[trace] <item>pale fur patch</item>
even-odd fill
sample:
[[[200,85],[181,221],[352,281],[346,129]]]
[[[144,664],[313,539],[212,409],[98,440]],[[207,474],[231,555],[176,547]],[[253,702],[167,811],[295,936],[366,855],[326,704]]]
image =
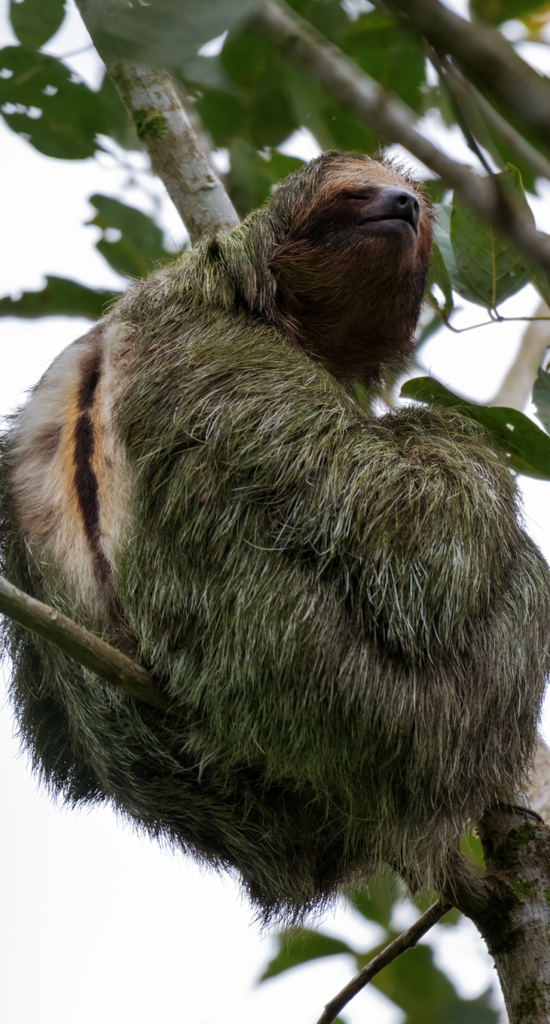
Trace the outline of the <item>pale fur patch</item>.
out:
[[[94,559],[85,531],[75,485],[75,426],[79,415],[78,397],[85,360],[97,346],[101,346],[101,375],[91,412],[94,429],[94,448],[92,467],[97,478],[100,516],[101,546],[108,561],[113,568],[121,536],[128,522],[128,501],[131,479],[125,452],[115,436],[112,425],[112,409],[123,384],[129,349],[125,343],[131,329],[117,323],[106,325],[101,336],[96,328],[70,345],[54,361],[41,379],[28,402],[17,417],[14,434],[12,483],[18,523],[38,564],[52,563],[64,584],[69,599],[97,619],[102,618],[103,598],[94,570]],[[51,437],[51,451],[46,450]],[[57,434],[60,442],[54,447]]]

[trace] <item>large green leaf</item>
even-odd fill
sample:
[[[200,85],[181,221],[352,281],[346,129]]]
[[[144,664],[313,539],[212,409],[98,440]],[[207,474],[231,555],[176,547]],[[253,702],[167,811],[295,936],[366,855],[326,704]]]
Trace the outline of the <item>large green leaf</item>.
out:
[[[532,266],[522,253],[504,236],[497,234],[491,225],[476,221],[470,211],[455,193],[450,224],[450,236],[459,275],[474,296],[474,301],[486,308],[494,308],[505,299],[517,292],[529,282],[533,273]],[[523,214],[533,221],[533,215],[525,197],[520,173],[512,165],[507,170],[496,176],[510,193]]]
[[[39,291],[25,292],[17,300],[6,297],[0,299],[0,317],[12,316],[31,319],[48,316],[84,317],[94,321],[102,316],[110,302],[117,297],[120,293],[97,289],[91,289],[71,280],[54,276],[47,276],[45,287]]]
[[[456,410],[479,423],[487,430],[497,448],[504,452],[512,469],[527,476],[550,480],[550,437],[519,411],[513,409],[481,406],[461,398],[435,380],[429,377],[418,377],[406,382],[401,389],[401,396],[407,398]]]
[[[163,233],[147,215],[110,197],[97,194],[90,197],[90,202],[98,212],[88,223],[98,226],[102,231],[102,237],[96,244],[97,248],[114,270],[121,274],[133,277],[145,277],[153,270],[156,263],[176,258],[174,254],[169,253],[163,248]],[[112,233],[120,233],[120,237],[112,240]]]
[[[436,219],[434,236],[449,276],[453,290],[462,297],[472,302],[477,302],[475,295],[462,278],[458,269],[450,237],[450,225],[452,206],[447,204],[435,203]]]
[[[543,370],[539,369],[533,388],[532,399],[536,409],[537,416],[540,421],[547,432],[550,433],[550,373]]]
[[[10,7],[10,19],[15,33],[22,44],[30,49],[38,49],[56,33],[64,18],[65,12],[65,0],[21,0],[15,3],[11,0]]]
[[[425,49],[421,38],[399,20],[390,15],[374,11],[360,17],[348,30],[339,43],[340,47],[366,72],[380,83],[387,91],[396,93],[414,109],[419,110],[424,100],[421,89],[425,82]]]
[[[87,23],[92,37],[102,55],[113,60],[126,59],[155,66],[175,68],[196,55],[197,49],[206,42],[219,36],[249,14],[257,0],[206,0],[150,0],[146,3],[116,3],[112,0],[86,0]]]
[[[67,159],[81,159],[91,156],[97,148],[96,137],[99,133],[110,135],[114,127],[123,125],[123,108],[112,86],[106,83],[101,92],[93,92],[84,84],[76,80],[71,71],[56,59],[21,47],[7,47],[0,51],[0,68],[6,69],[4,77],[0,77],[0,105],[5,120],[14,131],[24,134],[39,151],[48,156]]]
[[[308,929],[301,929],[293,933],[281,933],[277,934],[278,952],[269,962],[259,981],[265,980],[306,962],[323,957],[345,953],[356,955],[354,950],[344,942],[326,935],[321,932]]]

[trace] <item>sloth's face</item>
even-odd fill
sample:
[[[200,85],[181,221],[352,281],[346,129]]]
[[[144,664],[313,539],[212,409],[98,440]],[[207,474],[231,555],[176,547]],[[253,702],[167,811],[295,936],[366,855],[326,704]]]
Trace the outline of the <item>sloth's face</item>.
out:
[[[307,213],[295,227],[293,233],[294,239],[315,247],[336,246],[340,249],[355,250],[355,256],[359,255],[357,247],[367,243],[374,257],[376,248],[380,258],[385,245],[392,247],[394,260],[399,252],[410,260],[415,258],[418,243],[423,248],[425,231],[421,219],[422,210],[420,201],[413,191],[397,186],[386,186],[378,184],[355,189],[342,189],[327,195],[321,195],[309,208]],[[431,230],[428,230],[429,239],[431,243]]]
[[[402,362],[411,353],[411,341],[421,308],[432,243],[430,202],[394,168],[385,164],[352,160],[330,172],[313,195],[297,211],[282,242],[276,248],[269,264],[276,280],[279,320],[288,336],[294,337],[305,351],[346,384],[375,379],[381,365]]]

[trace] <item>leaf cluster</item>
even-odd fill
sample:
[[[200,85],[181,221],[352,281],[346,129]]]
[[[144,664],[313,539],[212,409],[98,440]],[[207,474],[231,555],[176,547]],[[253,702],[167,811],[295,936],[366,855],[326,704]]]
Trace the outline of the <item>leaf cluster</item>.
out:
[[[375,976],[371,983],[405,1013],[404,1024],[496,1024],[498,1013],[491,1007],[491,988],[474,999],[462,999],[443,971],[436,966],[431,947],[425,943],[409,950]],[[263,982],[302,964],[327,957],[347,955],[352,958],[355,971],[359,971],[400,934],[395,928],[395,912],[403,902],[409,902],[402,884],[396,876],[390,875],[382,878],[367,891],[361,888],[350,896],[350,904],[362,918],[378,925],[382,933],[380,941],[375,945],[362,948],[333,937],[324,931],[305,928],[289,932],[280,932],[277,936],[277,952],[267,965],[260,980]],[[454,928],[460,919],[460,914],[454,908],[441,919],[440,926]],[[472,860],[479,857],[479,840],[471,835],[465,849]]]

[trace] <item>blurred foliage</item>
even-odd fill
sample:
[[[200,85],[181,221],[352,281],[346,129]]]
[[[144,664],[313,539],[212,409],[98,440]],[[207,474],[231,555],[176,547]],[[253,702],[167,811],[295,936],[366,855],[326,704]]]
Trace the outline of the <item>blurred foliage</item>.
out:
[[[112,198],[97,194],[90,197],[90,202],[96,209],[96,215],[87,222],[100,228],[102,233],[101,238],[95,243],[98,250],[117,273],[133,277],[147,276],[160,262],[165,263],[175,258],[175,254],[170,254],[164,249],[162,232],[147,215]]]
[[[491,989],[474,999],[462,999],[447,976],[436,966],[431,946],[423,943],[407,951],[376,975],[370,983],[404,1012],[404,1024],[496,1024],[499,1014],[491,1005]],[[351,906],[366,920],[379,926],[380,939],[376,944],[361,948],[330,936],[323,931],[304,928],[288,932],[280,932],[277,936],[277,952],[267,965],[260,979],[263,982],[299,965],[329,956],[346,955],[350,958],[353,972],[358,972],[400,934],[394,925],[395,912],[404,902],[409,904],[411,912],[423,912],[428,906],[414,907],[407,896],[402,882],[394,874],[382,878],[367,891],[362,888],[350,896]],[[454,928],[461,917],[453,908],[436,927]],[[474,854],[467,846],[466,853],[473,858]]]
[[[71,280],[54,276],[47,276],[44,288],[39,291],[24,292],[20,297],[5,297],[0,300],[0,316],[14,316],[32,319],[47,316],[56,316],[83,317],[94,321],[102,316],[106,307],[119,293],[98,289],[92,289]]]
[[[505,453],[508,463],[513,470],[534,478],[550,480],[550,437],[522,413],[514,409],[482,406],[468,401],[456,395],[437,381],[429,377],[415,377],[405,383],[401,389],[401,397],[454,409],[479,423],[485,428],[496,447]]]
[[[472,16],[493,25],[497,25],[513,19],[523,20],[527,16],[548,6],[540,0],[470,0],[469,7]]]

